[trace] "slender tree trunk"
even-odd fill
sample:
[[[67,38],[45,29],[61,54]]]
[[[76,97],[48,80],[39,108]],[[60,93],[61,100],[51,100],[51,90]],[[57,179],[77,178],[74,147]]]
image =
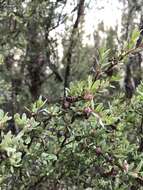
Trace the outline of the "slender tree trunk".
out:
[[[70,87],[69,86],[69,80],[71,73],[72,58],[72,54],[73,48],[74,48],[76,44],[76,40],[75,37],[77,33],[78,28],[80,21],[81,17],[83,16],[84,8],[85,0],[80,0],[79,3],[77,11],[77,17],[73,26],[73,28],[71,34],[69,47],[68,49],[65,57],[66,61],[65,75],[64,80],[64,96],[66,96],[66,88]]]

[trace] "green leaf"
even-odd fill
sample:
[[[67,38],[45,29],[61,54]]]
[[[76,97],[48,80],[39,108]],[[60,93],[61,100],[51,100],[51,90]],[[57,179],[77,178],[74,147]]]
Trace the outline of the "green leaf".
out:
[[[130,49],[134,47],[138,36],[139,36],[139,31],[136,27],[132,33],[131,37],[129,41],[126,45],[125,49]]]
[[[0,109],[0,119],[1,121],[4,116],[4,111]]]
[[[143,165],[143,160],[141,160],[136,169],[136,170],[138,173],[141,169]]]

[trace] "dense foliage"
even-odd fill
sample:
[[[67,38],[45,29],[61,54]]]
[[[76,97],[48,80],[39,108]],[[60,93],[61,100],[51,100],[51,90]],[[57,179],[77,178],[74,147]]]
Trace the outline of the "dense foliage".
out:
[[[13,135],[11,131],[7,131],[6,122],[11,118],[1,110],[0,113],[1,138],[0,149],[1,154],[0,158],[1,162],[0,180],[2,189],[65,189],[69,188],[74,189],[84,189],[88,187],[95,189],[140,189],[143,184],[143,153],[142,135],[143,125],[143,84],[139,87],[136,94],[130,102],[123,101],[123,94],[119,94],[110,101],[106,102],[104,101],[107,91],[108,85],[108,81],[102,81],[93,82],[90,77],[85,81],[77,82],[73,84],[65,100],[60,99],[58,103],[52,104],[48,104],[40,98],[37,102],[33,104],[31,109],[27,109],[28,113],[20,115],[16,113],[15,119],[17,130],[17,134]]]

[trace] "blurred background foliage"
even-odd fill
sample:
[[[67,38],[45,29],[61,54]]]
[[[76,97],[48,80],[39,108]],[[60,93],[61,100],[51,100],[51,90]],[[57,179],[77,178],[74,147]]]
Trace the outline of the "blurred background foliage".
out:
[[[95,26],[87,37],[88,29],[86,23],[86,14],[91,12],[93,4],[98,15],[98,9],[104,9],[107,3],[105,2],[99,4],[98,0],[94,1],[85,1],[81,12],[80,9],[80,1],[55,1],[49,0],[33,1],[27,0],[23,1],[19,0],[14,1],[10,0],[8,1],[1,1],[0,4],[0,55],[1,99],[0,104],[5,111],[11,112],[11,110],[16,110],[13,112],[21,112],[24,106],[37,99],[41,94],[47,98],[54,99],[63,95],[66,65],[70,58],[70,71],[69,81],[72,81],[86,79],[88,75],[95,75],[95,61],[100,60],[100,49],[104,51],[109,49],[108,62],[114,57],[118,56],[119,52],[122,52],[134,46],[137,35],[132,37],[132,33],[135,29],[139,34],[139,27],[141,23],[142,11],[142,1],[121,0],[116,2],[121,4],[120,11],[123,13],[120,15],[121,23],[117,22],[115,26],[108,26],[108,24],[103,21],[97,22]],[[119,65],[120,69],[116,69],[123,79],[126,71],[125,64],[124,63]],[[93,19],[92,16],[87,18]],[[112,4],[112,0],[108,2]],[[117,7],[114,8],[118,11]],[[72,34],[75,29],[74,35]],[[130,47],[126,44],[130,44]],[[119,84],[117,90],[119,90]]]

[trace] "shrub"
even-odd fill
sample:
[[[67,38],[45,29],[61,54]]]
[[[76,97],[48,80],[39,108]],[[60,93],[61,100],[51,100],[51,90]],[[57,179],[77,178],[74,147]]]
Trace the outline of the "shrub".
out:
[[[27,108],[27,114],[23,113],[23,115],[15,114],[15,124],[18,130],[18,134],[12,134],[12,132],[7,130],[7,121],[11,118],[1,110],[0,113],[0,130],[1,134],[0,139],[0,181],[2,190],[21,189],[27,190],[34,189],[86,189],[86,188],[107,190],[108,189],[124,190],[131,189],[141,189],[143,182],[143,139],[142,135],[143,125],[143,83],[139,87],[136,94],[131,101],[123,101],[123,93],[119,93],[107,102],[104,100],[107,95],[107,90],[109,85],[108,81],[97,80],[94,84],[91,76],[86,81],[76,82],[72,84],[67,96],[65,99],[60,99],[57,103],[49,104],[40,97],[38,101],[32,105],[31,109]],[[69,106],[64,106],[65,104]]]

